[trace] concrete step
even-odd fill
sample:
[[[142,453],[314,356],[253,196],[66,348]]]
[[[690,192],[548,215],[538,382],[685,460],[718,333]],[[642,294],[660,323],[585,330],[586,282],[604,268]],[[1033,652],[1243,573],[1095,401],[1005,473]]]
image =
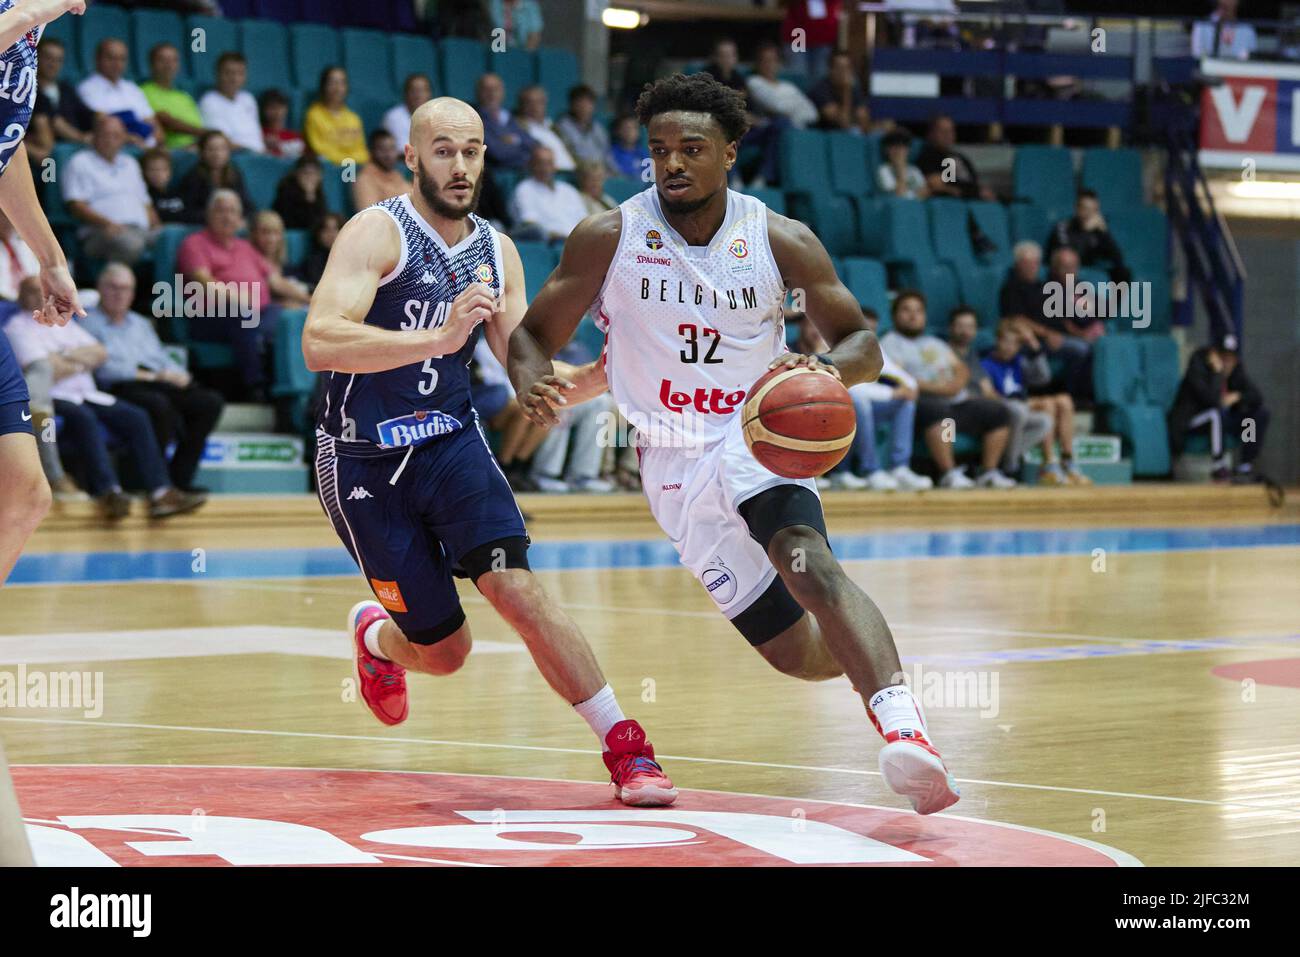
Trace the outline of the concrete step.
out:
[[[216,427],[216,432],[240,433],[272,433],[275,425],[275,415],[273,407],[266,403],[228,403],[225,407]]]
[[[308,469],[303,460],[303,440],[296,436],[287,436],[264,431],[222,432],[214,432],[209,438],[195,483],[221,493],[267,493],[304,492],[308,490]]]

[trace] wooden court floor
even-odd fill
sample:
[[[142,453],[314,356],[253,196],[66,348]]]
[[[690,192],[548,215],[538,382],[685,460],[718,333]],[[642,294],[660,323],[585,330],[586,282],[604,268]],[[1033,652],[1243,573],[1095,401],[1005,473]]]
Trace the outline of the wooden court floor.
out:
[[[1003,842],[1030,829],[1115,850],[1114,861],[1152,865],[1275,865],[1300,863],[1300,516],[1241,498],[1207,507],[1194,494],[1049,500],[1036,490],[879,506],[880,497],[827,498],[832,534],[844,537],[845,566],[888,616],[933,732],[964,792],[947,825],[906,815],[875,771],[878,741],[846,679],[808,685],[773,672],[738,636],[687,571],[664,562],[640,499],[525,503],[534,543],[582,543],[536,572],[586,632],[627,713],[641,720],[683,795],[682,807],[781,815],[802,821],[826,821],[937,863],[1063,863],[1041,844]],[[614,834],[609,849],[583,856],[572,845],[597,840],[619,809],[593,788],[569,791],[529,781],[598,782],[605,778],[589,731],[543,683],[519,642],[470,586],[461,588],[477,647],[462,672],[444,679],[411,676],[411,719],[386,729],[348,695],[352,665],[341,625],[349,606],[365,595],[360,576],[312,557],[338,546],[313,499],[233,502],[170,525],[87,532],[73,517],[53,518],[0,596],[0,674],[78,672],[102,676],[99,699],[66,707],[0,698],[0,730],[30,822],[65,834],[68,816],[196,813],[253,819],[301,804],[293,777],[272,786],[274,801],[248,806],[239,795],[266,792],[247,768],[357,769],[437,774],[400,777],[403,788],[440,786],[388,823],[417,828],[423,813],[447,826],[469,794],[507,823],[539,804],[606,823],[547,838],[548,825],[507,824],[507,836],[535,851],[514,856],[483,850],[473,825],[451,825],[438,843],[388,856],[409,863],[755,863],[720,852],[736,842],[677,827],[679,860],[634,847],[655,843],[654,822]],[[264,553],[290,563],[271,572],[175,574],[138,559],[147,553],[194,554],[200,548],[209,569]],[[376,807],[343,775],[300,786],[344,805],[355,845]],[[117,863],[216,863],[219,857],[135,857],[127,841],[83,826],[79,833]],[[188,768],[204,803],[180,794],[151,806],[152,766]],[[751,795],[784,801],[759,812]]]

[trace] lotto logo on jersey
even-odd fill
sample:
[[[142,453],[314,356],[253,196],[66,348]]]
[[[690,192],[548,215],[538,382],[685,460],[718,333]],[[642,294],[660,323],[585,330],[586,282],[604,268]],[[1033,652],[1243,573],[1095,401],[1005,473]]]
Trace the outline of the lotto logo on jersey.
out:
[[[657,230],[651,229],[646,232],[645,239],[646,247],[653,251],[656,251],[662,248],[664,244],[660,233]]]
[[[461,424],[455,417],[439,411],[417,411],[410,414],[380,422],[376,425],[380,448],[401,448],[420,444],[428,439],[449,434],[461,428]]]
[[[739,237],[732,240],[729,246],[729,251],[736,259],[743,259],[747,257],[749,252],[746,241]]]
[[[669,379],[662,379],[660,390],[660,399],[664,407],[674,412],[681,413],[689,408],[696,412],[704,414],[730,414],[743,402],[746,393],[744,389],[726,393],[720,388],[707,389],[703,387],[696,388],[692,394],[675,389]]]
[[[490,285],[493,281],[494,276],[493,271],[490,265],[485,263],[479,265],[475,271],[476,278],[482,283]]]

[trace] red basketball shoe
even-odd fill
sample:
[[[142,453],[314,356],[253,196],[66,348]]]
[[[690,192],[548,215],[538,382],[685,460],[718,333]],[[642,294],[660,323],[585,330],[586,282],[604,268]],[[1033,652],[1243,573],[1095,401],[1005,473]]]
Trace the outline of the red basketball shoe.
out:
[[[367,650],[364,640],[365,632],[375,621],[390,618],[389,613],[376,601],[366,600],[358,603],[349,611],[348,626],[354,639],[356,654],[356,665],[362,698],[373,714],[385,725],[398,725],[408,717],[409,709],[404,667],[375,656]]]
[[[934,813],[955,804],[961,796],[955,780],[946,767],[939,753],[925,737],[916,731],[895,731],[885,736],[886,743],[880,751],[879,766],[886,783],[896,793],[907,798],[917,813],[924,815]]]
[[[640,725],[634,720],[626,719],[614,725],[606,735],[603,759],[610,772],[616,798],[626,805],[640,807],[656,807],[672,805],[679,793],[654,758],[654,750]]]

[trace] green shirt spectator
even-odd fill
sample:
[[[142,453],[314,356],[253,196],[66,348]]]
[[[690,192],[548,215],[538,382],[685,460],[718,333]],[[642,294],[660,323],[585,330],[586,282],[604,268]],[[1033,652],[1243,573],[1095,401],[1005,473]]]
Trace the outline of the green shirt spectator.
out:
[[[140,88],[153,111],[157,123],[165,136],[165,146],[172,149],[191,147],[205,127],[197,103],[190,94],[175,87],[175,79],[180,67],[179,51],[173,44],[159,43],[150,50],[151,80],[142,84]]]

